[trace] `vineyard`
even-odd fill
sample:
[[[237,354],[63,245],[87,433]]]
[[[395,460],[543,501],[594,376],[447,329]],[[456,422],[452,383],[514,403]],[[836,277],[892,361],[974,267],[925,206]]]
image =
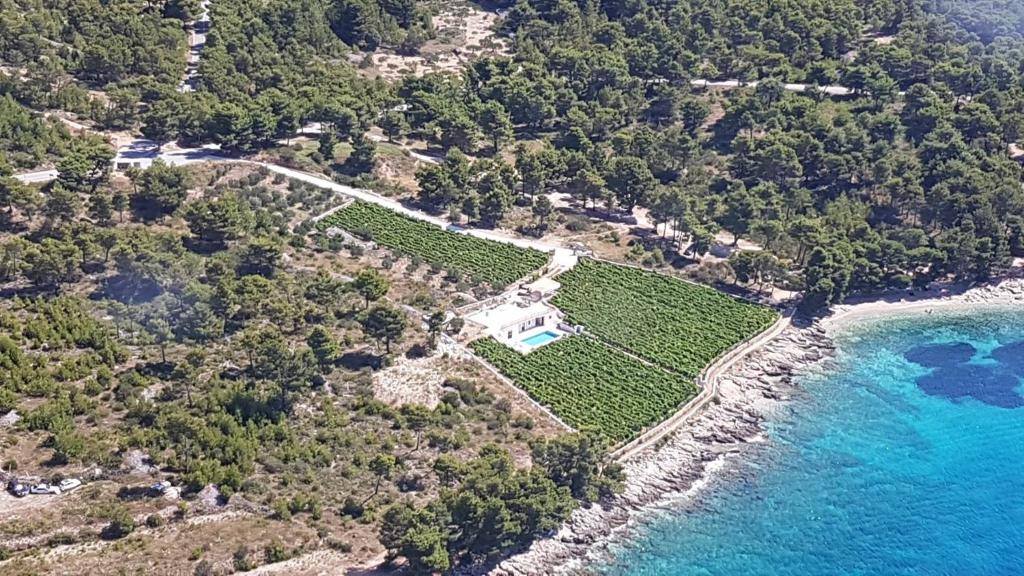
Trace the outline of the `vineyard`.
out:
[[[568,315],[571,322],[585,325],[589,333],[661,366],[689,377],[694,377],[728,348],[765,329],[778,317],[773,310],[738,300],[712,289],[691,284],[666,276],[632,268],[582,259],[576,267],[556,278],[563,285],[552,303]]]
[[[611,349],[595,339],[583,336],[565,338],[536,350],[527,355],[522,355],[491,338],[482,339],[470,344],[474,351],[512,379],[535,399],[550,408],[567,423],[578,429],[593,427],[615,441],[625,441],[635,436],[645,427],[664,419],[696,394],[696,388],[688,381]]]
[[[359,235],[363,235],[382,245],[420,258],[433,265],[454,270],[460,274],[499,287],[508,285],[543,267],[547,261],[547,256],[541,252],[447,231],[429,223],[409,218],[383,207],[368,203],[357,201],[319,222],[319,229],[338,227]]]

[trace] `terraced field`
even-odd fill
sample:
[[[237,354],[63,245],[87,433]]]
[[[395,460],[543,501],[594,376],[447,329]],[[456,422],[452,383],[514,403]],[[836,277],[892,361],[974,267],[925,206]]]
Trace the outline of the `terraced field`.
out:
[[[730,347],[764,330],[776,320],[778,314],[772,309],[744,302],[712,289],[684,282],[664,275],[582,258],[575,268],[558,276],[561,288],[553,301],[574,323],[586,326],[588,332],[605,341],[668,369],[692,378]]]
[[[543,267],[547,262],[548,256],[541,252],[447,231],[429,223],[407,217],[383,207],[361,201],[357,201],[319,222],[318,228],[339,227],[355,234],[367,236],[377,243],[410,255],[418,256],[427,262],[448,269],[452,269],[467,277],[499,287],[508,285]]]
[[[593,338],[582,336],[571,336],[540,348],[524,356],[491,338],[478,340],[470,345],[476,353],[487,360],[539,402],[549,407],[567,423],[578,429],[595,428],[614,441],[627,441],[645,428],[671,415],[678,407],[696,394],[696,387],[684,378],[644,363],[609,347]]]

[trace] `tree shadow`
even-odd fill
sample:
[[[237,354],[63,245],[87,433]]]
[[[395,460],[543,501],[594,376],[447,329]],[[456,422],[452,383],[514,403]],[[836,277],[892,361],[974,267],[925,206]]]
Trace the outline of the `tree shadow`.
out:
[[[108,298],[126,304],[136,304],[150,302],[158,296],[163,293],[163,289],[153,280],[141,277],[135,277],[123,274],[117,274],[104,280],[90,296],[91,299],[97,300]]]
[[[729,153],[732,148],[732,143],[743,129],[740,117],[735,112],[727,111],[723,117],[710,127],[710,138],[708,142],[708,146],[715,151],[719,153]]]
[[[0,230],[14,234],[18,234],[26,232],[29,228],[29,221],[23,218],[22,220],[15,221],[12,215],[5,210],[0,210]]]
[[[690,256],[686,256],[685,254],[673,253],[673,257],[669,259],[666,253],[666,261],[668,262],[669,266],[676,270],[685,270],[699,265],[700,261]]]
[[[223,250],[227,247],[225,242],[216,240],[201,240],[197,238],[188,237],[182,240],[184,247],[191,252],[200,255],[210,255]]]
[[[342,355],[338,360],[339,365],[351,371],[358,371],[365,368],[369,368],[374,371],[379,370],[383,367],[383,359],[379,356],[363,350],[359,351],[348,352]]]
[[[176,364],[172,362],[160,362],[147,362],[136,366],[136,371],[145,376],[154,377],[163,380],[167,380],[172,377]]]
[[[423,358],[429,355],[432,350],[420,342],[410,347],[405,353],[405,357],[409,359],[414,359]]]
[[[531,224],[529,225],[523,225],[516,228],[516,231],[525,236],[541,239],[548,230],[548,224]]]
[[[152,497],[150,487],[146,486],[121,486],[116,493],[117,498],[122,501],[126,501],[130,502],[143,500]]]
[[[616,209],[609,211],[605,209],[581,206],[579,202],[575,200],[566,206],[560,206],[555,210],[565,216],[580,216],[588,218],[594,221],[637,226],[638,224],[636,217],[632,213],[626,212]]]
[[[435,205],[421,201],[418,197],[408,197],[400,200],[399,203],[404,207],[408,209],[427,213],[435,216],[444,214],[447,212]]]
[[[32,285],[9,285],[0,289],[0,298],[12,298],[16,296],[20,297],[29,298],[41,296],[52,296],[55,294],[52,287]]]

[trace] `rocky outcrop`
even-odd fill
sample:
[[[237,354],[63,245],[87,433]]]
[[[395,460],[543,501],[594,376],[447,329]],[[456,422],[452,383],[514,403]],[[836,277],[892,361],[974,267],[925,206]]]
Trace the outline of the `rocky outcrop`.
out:
[[[21,419],[21,417],[17,411],[18,410],[11,410],[3,416],[0,416],[0,428],[10,428],[16,425]]]
[[[139,474],[152,475],[158,473],[159,469],[153,462],[149,455],[138,449],[130,449],[123,454],[122,459],[122,470],[130,474]]]

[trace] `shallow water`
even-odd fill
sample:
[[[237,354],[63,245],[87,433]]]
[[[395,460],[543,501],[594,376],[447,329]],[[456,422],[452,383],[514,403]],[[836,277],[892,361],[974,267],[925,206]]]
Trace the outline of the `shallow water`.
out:
[[[998,576],[1024,573],[1024,311],[976,314],[952,313],[873,321],[839,335],[837,365],[827,373],[800,377],[801,392],[768,424],[768,443],[751,451],[705,494],[647,521],[594,570],[611,575],[771,575]]]

